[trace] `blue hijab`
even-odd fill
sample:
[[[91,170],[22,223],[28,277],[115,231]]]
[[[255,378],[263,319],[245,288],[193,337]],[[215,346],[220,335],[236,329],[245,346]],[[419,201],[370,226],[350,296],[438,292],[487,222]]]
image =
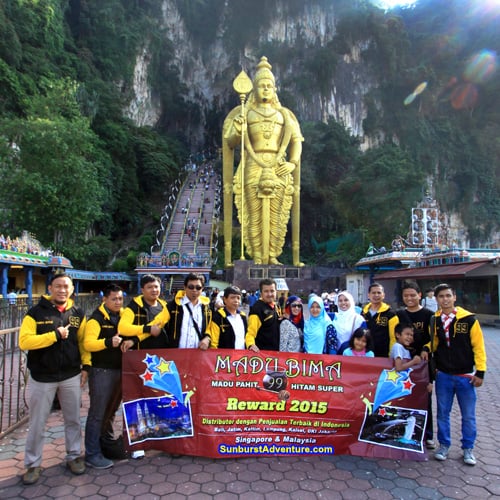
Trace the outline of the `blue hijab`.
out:
[[[314,295],[309,298],[308,304],[309,312],[313,303],[317,303],[321,309],[320,314],[316,317],[311,316],[305,323],[304,328],[304,351],[313,354],[322,354],[324,351],[327,327],[332,324],[332,321],[324,309],[324,305],[323,301],[319,296]]]

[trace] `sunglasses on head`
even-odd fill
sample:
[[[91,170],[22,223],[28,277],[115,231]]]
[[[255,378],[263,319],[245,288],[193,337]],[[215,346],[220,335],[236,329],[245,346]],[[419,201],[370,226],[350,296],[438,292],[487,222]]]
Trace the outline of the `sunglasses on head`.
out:
[[[200,291],[203,287],[199,285],[187,285],[187,288],[190,290],[195,290]]]

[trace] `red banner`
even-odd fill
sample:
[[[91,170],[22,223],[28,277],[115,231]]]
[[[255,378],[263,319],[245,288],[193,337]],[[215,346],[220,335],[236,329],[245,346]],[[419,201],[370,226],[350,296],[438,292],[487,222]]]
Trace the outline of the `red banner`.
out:
[[[162,349],[147,351],[129,351],[123,355],[123,403],[126,434],[130,449],[160,449],[170,453],[223,458],[262,455],[348,454],[361,456],[421,460],[426,459],[424,434],[427,417],[427,394],[428,372],[426,362],[402,372],[396,372],[390,359],[284,353],[264,351],[256,354],[249,351],[225,350]]]

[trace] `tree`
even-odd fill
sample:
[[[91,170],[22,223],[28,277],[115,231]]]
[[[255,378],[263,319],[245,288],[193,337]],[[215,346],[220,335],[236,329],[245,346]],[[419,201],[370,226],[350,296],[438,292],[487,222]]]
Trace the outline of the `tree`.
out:
[[[84,241],[89,228],[101,217],[101,205],[103,201],[103,190],[99,182],[102,174],[98,161],[97,141],[86,120],[80,118],[72,120],[61,118],[48,119],[34,118],[26,120],[18,119],[0,121],[0,135],[3,139],[0,146],[3,160],[0,164],[1,177],[0,194],[5,203],[5,210],[1,212],[0,220],[3,227],[10,227],[10,232],[19,233],[25,229],[36,234],[43,244],[58,250],[63,244],[67,247]]]

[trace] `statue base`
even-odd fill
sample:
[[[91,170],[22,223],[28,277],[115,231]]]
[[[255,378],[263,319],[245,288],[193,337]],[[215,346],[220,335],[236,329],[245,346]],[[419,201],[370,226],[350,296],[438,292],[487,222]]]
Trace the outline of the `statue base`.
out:
[[[274,265],[257,265],[251,260],[237,260],[233,262],[233,267],[226,269],[226,280],[243,290],[252,291],[259,289],[259,282],[263,279],[269,278],[274,279],[277,283],[278,292],[284,292],[288,295],[295,294],[306,298],[312,291],[320,294],[320,280],[313,278],[313,268],[308,266]]]

